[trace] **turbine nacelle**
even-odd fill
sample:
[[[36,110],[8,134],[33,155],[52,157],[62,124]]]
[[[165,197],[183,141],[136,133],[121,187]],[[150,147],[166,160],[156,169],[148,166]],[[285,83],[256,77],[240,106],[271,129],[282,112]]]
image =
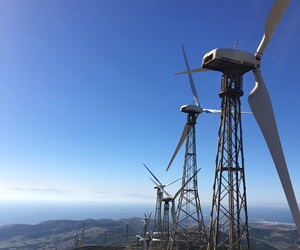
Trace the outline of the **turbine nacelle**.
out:
[[[248,52],[234,49],[217,48],[205,54],[202,61],[202,68],[223,72],[229,69],[238,70],[242,74],[254,69],[257,65],[257,58],[252,54]]]
[[[198,106],[194,105],[183,105],[182,107],[181,105],[180,111],[186,113],[193,113],[198,114],[202,113],[202,108]]]

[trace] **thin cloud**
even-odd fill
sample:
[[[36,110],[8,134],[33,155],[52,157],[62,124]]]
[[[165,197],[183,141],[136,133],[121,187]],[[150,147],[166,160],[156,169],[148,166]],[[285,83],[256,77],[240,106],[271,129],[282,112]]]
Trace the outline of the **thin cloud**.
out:
[[[130,197],[145,198],[149,198],[153,199],[155,197],[150,195],[136,194],[121,194],[118,196],[126,197]]]
[[[108,192],[102,191],[96,191],[92,193],[96,194],[108,194]]]
[[[55,193],[74,193],[71,191],[65,190],[53,189],[49,189],[33,188],[28,188],[16,187],[12,187],[10,188],[9,189],[9,190],[16,191],[29,191],[38,192]]]

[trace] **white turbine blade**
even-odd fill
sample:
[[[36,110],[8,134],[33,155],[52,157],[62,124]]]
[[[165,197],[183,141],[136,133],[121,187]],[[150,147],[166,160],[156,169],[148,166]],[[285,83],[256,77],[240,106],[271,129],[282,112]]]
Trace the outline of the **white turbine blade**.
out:
[[[172,222],[174,222],[175,214],[175,202],[173,198],[172,200],[171,213],[172,218]]]
[[[150,179],[155,185],[161,189],[163,189],[159,187],[161,186],[151,178]]]
[[[193,78],[191,73],[188,73],[188,76],[190,84],[191,89],[194,96],[194,99],[196,103],[196,105],[200,107],[199,99],[197,93],[194,83]],[[187,71],[190,71],[190,67],[189,66],[187,57],[183,46],[182,45],[182,49],[183,53],[186,66]]]
[[[202,112],[210,114],[221,114],[222,112],[222,110],[216,109],[202,109]],[[241,114],[252,114],[252,112],[248,112],[242,111]]]
[[[271,9],[267,18],[264,29],[264,35],[258,47],[255,56],[260,59],[269,42],[278,25],[288,6],[290,2],[290,0],[276,0]]]
[[[191,70],[185,71],[176,73],[175,75],[187,74],[192,73],[202,72],[209,71],[209,69],[204,68],[200,67],[202,68],[198,68]]]
[[[220,114],[222,111],[221,110],[211,109],[202,109],[202,112],[212,114]],[[241,114],[252,114],[252,112],[246,112],[242,111]]]
[[[162,184],[161,183],[158,179],[150,170],[145,164],[143,164],[145,167],[155,179],[162,187],[164,185]]]
[[[175,200],[176,198],[182,191],[186,186],[195,176],[200,170],[201,169],[198,169],[191,178],[187,179],[189,180],[184,183],[186,184],[182,186],[177,192],[174,196],[175,197],[169,197],[172,198],[172,203],[171,210],[172,220],[174,223],[175,213]]]
[[[300,215],[297,203],[288,171],[287,166],[281,144],[278,132],[270,97],[260,72],[258,68],[254,72],[256,83],[255,87],[251,92],[248,99],[250,107],[264,137],[272,157],[275,165],[282,185],[296,226],[300,236]]]
[[[168,198],[172,198],[172,194],[171,196],[167,191],[163,189],[163,191],[167,196]]]
[[[139,238],[140,241],[145,239],[143,238],[138,234],[136,234],[136,237]]]
[[[162,240],[158,239],[152,238],[152,241],[160,241]]]
[[[150,179],[156,186],[156,187],[162,191],[163,190],[162,186],[161,186],[157,183],[151,178]]]
[[[168,170],[176,156],[182,145],[185,140],[186,139],[191,127],[189,124],[186,124],[184,128],[180,139],[178,144],[172,157],[167,167],[166,171],[168,171]]]
[[[154,180],[150,178],[152,182],[156,185],[158,185],[156,186],[170,198],[171,197],[172,197],[168,192],[163,189],[165,188],[161,188]]]
[[[169,183],[163,186],[166,187],[172,184],[177,182],[178,181],[183,179],[181,178],[178,179]]]
[[[202,109],[202,112],[213,114],[220,114],[222,111],[221,110],[211,109]]]
[[[195,176],[200,170],[199,168],[193,175],[193,176],[188,179],[185,183],[177,192],[174,196],[173,199],[176,199],[177,197],[187,185]]]

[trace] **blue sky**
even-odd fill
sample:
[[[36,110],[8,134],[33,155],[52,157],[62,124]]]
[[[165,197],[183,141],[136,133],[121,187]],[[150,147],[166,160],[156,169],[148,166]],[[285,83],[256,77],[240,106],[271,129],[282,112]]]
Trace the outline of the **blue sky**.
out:
[[[233,48],[233,42],[238,41],[238,48],[254,53],[263,35],[264,22],[274,1],[187,1],[90,0],[40,1],[0,0],[0,7],[0,177],[0,200],[26,201],[30,200],[49,201],[85,201],[155,203],[155,191],[143,163],[149,167],[161,181],[166,183],[181,177],[184,151],[180,151],[170,170],[164,171],[177,144],[187,117],[179,111],[181,105],[194,103],[186,74],[175,77],[174,73],[186,70],[180,45],[184,44],[191,68],[200,67],[203,55],[214,48]],[[283,147],[297,199],[300,200],[300,174],[299,167],[300,137],[298,129],[300,120],[299,104],[299,48],[300,40],[299,1],[292,1],[263,57],[261,70],[272,99]],[[258,127],[252,115],[244,115],[243,120],[243,131],[248,205],[285,205],[286,201],[274,166]],[[219,116],[202,114],[197,121],[197,152],[198,166],[201,170],[198,176],[199,194],[203,203],[210,205],[214,172]],[[221,77],[219,71],[193,74],[201,105],[205,108],[219,108],[221,100],[218,96]],[[254,76],[249,72],[244,78],[244,95],[242,99],[242,109],[249,112],[247,97],[254,85]],[[170,193],[175,192],[179,185],[169,188]]]

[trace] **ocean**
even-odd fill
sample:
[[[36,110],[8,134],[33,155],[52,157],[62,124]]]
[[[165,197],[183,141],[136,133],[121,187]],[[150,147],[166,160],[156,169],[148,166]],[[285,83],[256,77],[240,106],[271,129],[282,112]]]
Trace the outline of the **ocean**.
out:
[[[134,217],[144,217],[145,211],[152,212],[154,215],[155,204],[143,203],[142,204],[122,203],[74,202],[24,202],[0,202],[0,226],[11,224],[36,224],[48,220],[56,220],[65,219],[76,220],[108,218],[112,219],[116,219]],[[273,222],[294,223],[289,209],[285,207],[275,207],[248,207],[248,213],[249,221],[254,220],[261,220]],[[210,206],[202,206],[202,209],[204,220],[209,220]]]
[[[31,225],[39,223],[43,221],[52,220],[68,219],[73,220],[96,219],[104,218],[115,219],[134,217],[143,217],[148,207],[149,209],[149,204],[140,204],[132,205],[132,203],[127,204],[86,202],[29,202],[0,202],[0,226],[11,224],[31,224]],[[150,203],[150,208],[153,206]]]

